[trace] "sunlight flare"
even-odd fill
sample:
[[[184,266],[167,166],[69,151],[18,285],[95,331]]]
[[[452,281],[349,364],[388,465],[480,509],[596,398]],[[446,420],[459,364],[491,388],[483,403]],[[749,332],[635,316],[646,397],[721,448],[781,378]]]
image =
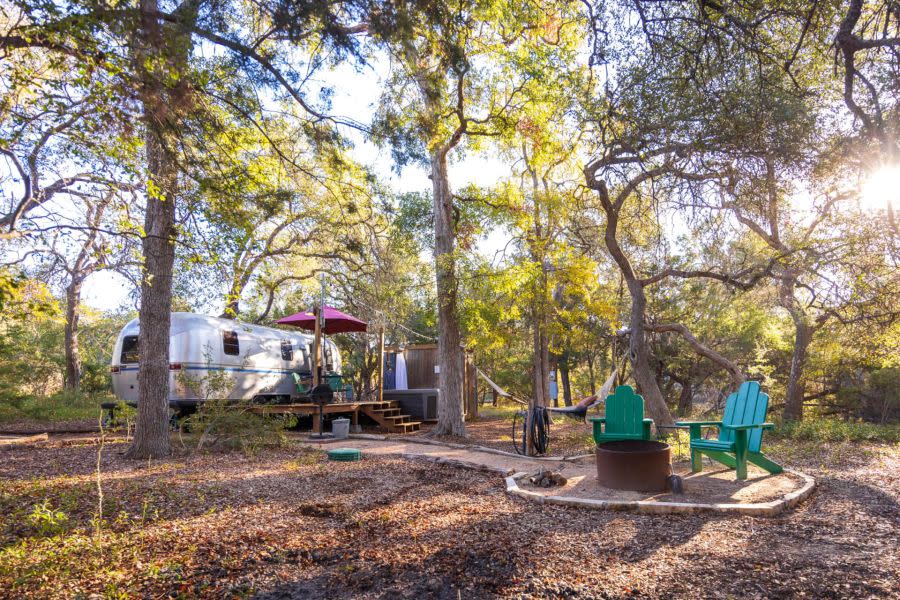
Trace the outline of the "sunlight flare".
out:
[[[889,203],[895,207],[900,206],[900,164],[882,167],[870,174],[861,186],[860,205],[865,210],[885,210]]]

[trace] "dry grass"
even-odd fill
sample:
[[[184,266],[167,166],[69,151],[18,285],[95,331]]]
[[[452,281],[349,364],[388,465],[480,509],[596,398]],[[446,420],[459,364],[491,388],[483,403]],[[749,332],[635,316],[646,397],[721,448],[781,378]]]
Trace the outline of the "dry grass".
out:
[[[461,441],[511,452],[515,451],[513,443],[512,416],[513,410],[487,408],[478,419],[466,422],[467,440],[452,440],[445,438],[449,441]],[[570,456],[593,453],[594,444],[591,433],[591,424],[556,414],[553,418],[550,428],[550,446],[547,454],[555,456]],[[433,425],[425,423],[418,435],[427,435]],[[518,435],[521,436],[521,418],[518,422]]]

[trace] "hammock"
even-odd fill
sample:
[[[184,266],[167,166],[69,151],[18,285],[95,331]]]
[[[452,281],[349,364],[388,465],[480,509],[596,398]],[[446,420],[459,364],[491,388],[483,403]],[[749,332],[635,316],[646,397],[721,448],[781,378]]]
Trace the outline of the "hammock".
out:
[[[529,404],[525,401],[517,398],[502,388],[494,382],[483,372],[477,367],[475,367],[477,374],[481,376],[488,384],[492,388],[502,397],[509,398],[518,403],[524,405]]]
[[[568,407],[548,407],[546,410],[553,413],[560,413],[575,419],[582,420],[586,420],[588,410],[606,399],[610,392],[616,380],[617,370],[614,370],[607,380],[603,383],[597,394],[582,399],[578,404]]]

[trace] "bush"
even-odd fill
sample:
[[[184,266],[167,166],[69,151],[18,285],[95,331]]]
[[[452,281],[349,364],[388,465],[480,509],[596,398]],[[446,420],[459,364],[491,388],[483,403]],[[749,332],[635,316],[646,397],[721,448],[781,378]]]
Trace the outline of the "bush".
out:
[[[49,500],[45,499],[41,504],[36,504],[33,508],[31,513],[27,515],[26,519],[28,523],[35,531],[39,536],[53,536],[64,532],[69,524],[68,516],[62,511],[54,508],[50,505]]]
[[[197,412],[182,421],[181,432],[189,432],[188,440],[197,452],[204,448],[216,450],[224,450],[237,449],[251,454],[266,446],[278,446],[284,444],[287,439],[285,431],[296,424],[296,418],[290,415],[267,416],[254,414],[248,410],[253,405],[248,401],[208,400],[201,404]]]
[[[91,394],[83,392],[63,391],[47,396],[23,396],[12,399],[0,400],[0,422],[24,420],[48,422],[89,419],[97,419],[100,414],[100,403],[113,400],[109,394]]]
[[[137,413],[137,409],[127,404],[123,400],[118,400],[113,408],[105,413],[102,424],[104,428],[117,429],[125,432],[126,437],[130,438],[132,435]]]
[[[900,424],[882,425],[864,422],[845,421],[832,418],[812,417],[798,422],[784,422],[777,424],[773,434],[776,437],[807,441],[830,442],[842,441],[900,443]]]

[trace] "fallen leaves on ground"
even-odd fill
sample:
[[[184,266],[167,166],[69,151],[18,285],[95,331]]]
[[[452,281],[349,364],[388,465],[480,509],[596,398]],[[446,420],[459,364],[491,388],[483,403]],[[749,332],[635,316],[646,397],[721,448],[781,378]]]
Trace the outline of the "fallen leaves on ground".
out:
[[[814,498],[775,519],[704,515],[660,516],[591,511],[535,504],[505,495],[502,480],[495,475],[429,463],[382,458],[346,463],[328,462],[322,453],[289,446],[250,457],[235,453],[178,455],[164,461],[126,461],[123,443],[107,443],[102,456],[103,522],[97,535],[96,441],[85,439],[3,451],[0,455],[0,597],[200,597],[251,596],[259,598],[473,598],[496,597],[573,598],[671,597],[822,598],[891,597],[898,590],[900,513],[900,449],[890,446],[849,444],[796,446],[774,449],[820,480]]]

